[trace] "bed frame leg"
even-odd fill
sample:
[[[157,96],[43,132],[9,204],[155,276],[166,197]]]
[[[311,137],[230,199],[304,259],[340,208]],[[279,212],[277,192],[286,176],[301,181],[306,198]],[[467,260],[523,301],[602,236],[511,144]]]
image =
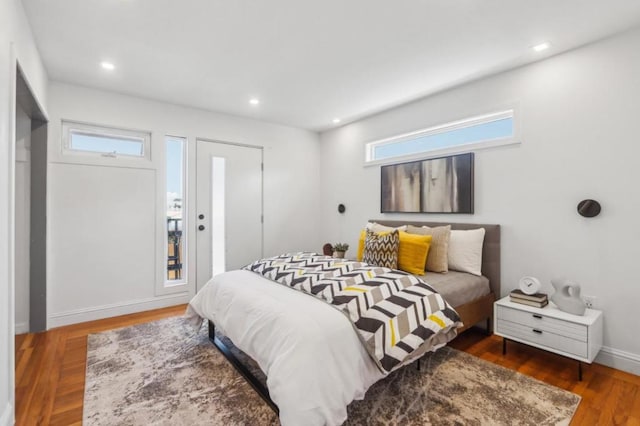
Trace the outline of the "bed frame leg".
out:
[[[215,326],[213,322],[212,321],[208,321],[208,336],[211,341],[213,341],[215,337]]]
[[[487,317],[486,322],[486,335],[488,336],[492,335],[492,319],[491,317]]]

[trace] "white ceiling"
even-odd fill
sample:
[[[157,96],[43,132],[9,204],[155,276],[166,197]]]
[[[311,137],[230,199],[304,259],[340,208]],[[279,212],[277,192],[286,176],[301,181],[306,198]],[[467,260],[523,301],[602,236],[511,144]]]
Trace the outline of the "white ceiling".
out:
[[[467,81],[564,51],[640,24],[640,0],[313,0],[23,0],[38,46],[51,79],[315,130],[333,128],[332,118],[341,117],[342,124]],[[554,44],[547,52],[535,54],[529,47],[547,39]],[[115,71],[108,73],[98,66],[105,59],[117,65]],[[260,106],[250,106],[248,100],[255,96],[261,100]]]

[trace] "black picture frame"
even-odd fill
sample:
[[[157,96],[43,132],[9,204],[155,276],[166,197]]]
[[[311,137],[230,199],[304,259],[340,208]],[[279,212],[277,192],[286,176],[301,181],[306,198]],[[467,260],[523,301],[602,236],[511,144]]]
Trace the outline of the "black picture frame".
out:
[[[381,213],[431,213],[474,214],[474,153],[461,154],[396,164],[381,166]]]

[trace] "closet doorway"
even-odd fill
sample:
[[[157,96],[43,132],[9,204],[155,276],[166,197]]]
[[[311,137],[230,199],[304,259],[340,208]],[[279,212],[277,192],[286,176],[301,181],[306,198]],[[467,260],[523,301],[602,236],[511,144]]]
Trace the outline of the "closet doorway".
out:
[[[47,326],[46,240],[47,158],[47,117],[35,98],[18,64],[16,71],[15,139],[14,143],[15,163],[13,186],[15,191],[14,214],[15,234],[13,251],[14,255],[15,299],[15,334],[45,331]]]

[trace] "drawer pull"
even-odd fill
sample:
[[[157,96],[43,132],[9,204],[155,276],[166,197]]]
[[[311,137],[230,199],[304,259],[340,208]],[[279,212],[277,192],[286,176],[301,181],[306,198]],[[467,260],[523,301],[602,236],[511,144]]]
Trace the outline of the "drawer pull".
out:
[[[542,334],[543,332],[540,330],[536,329],[532,329],[533,332],[538,334]]]
[[[542,316],[538,314],[532,314],[533,317],[537,319],[542,319]]]

